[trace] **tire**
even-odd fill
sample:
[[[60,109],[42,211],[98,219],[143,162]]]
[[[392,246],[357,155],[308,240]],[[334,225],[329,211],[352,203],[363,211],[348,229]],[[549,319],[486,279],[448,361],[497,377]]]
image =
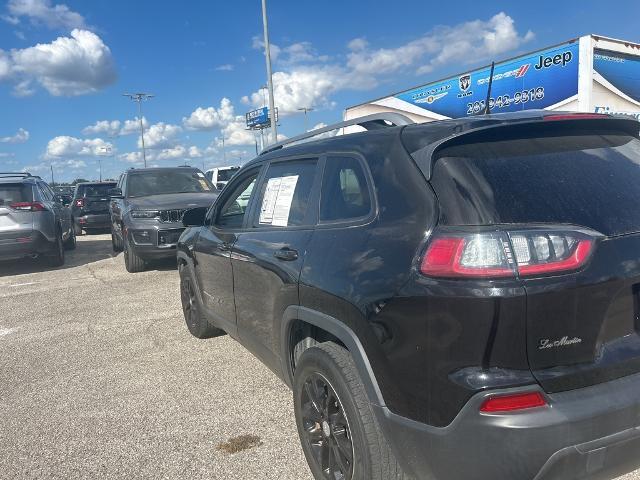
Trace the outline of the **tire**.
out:
[[[190,274],[187,267],[183,264],[179,265],[181,299],[184,317],[189,331],[195,338],[204,339],[224,335],[227,333],[222,330],[212,325],[205,316],[195,291],[197,287]]]
[[[72,219],[73,229],[76,236],[81,236],[82,234],[82,228],[76,223],[75,219]]]
[[[114,252],[122,252],[123,250],[123,243],[121,239],[114,233],[113,228],[111,228],[111,234],[112,248]]]
[[[70,230],[70,234],[69,238],[65,241],[64,246],[66,250],[73,250],[75,249],[77,244],[76,237],[76,232],[74,227],[73,226]]]
[[[65,251],[61,231],[58,227],[56,234],[56,238],[53,246],[52,247],[52,252],[45,257],[45,260],[48,265],[54,267],[58,267],[64,265],[65,259]]]
[[[293,389],[295,418],[303,451],[315,479],[343,478],[347,480],[371,480],[408,479],[401,470],[381,432],[365,392],[363,384],[350,354],[346,349],[332,342],[325,342],[308,349],[301,356],[294,375]]]
[[[129,244],[128,240],[125,237],[124,242],[124,252],[125,266],[126,270],[130,273],[136,273],[144,271],[146,267],[146,264],[143,258],[136,254],[134,250]]]

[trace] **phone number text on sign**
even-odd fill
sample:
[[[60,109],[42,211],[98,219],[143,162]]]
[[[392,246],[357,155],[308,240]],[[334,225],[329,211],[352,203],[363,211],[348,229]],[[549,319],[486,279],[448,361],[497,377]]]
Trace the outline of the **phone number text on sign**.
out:
[[[516,92],[515,93],[512,98],[508,93],[494,98],[489,98],[489,108],[492,110],[497,107],[499,109],[506,108],[512,105],[522,104],[544,99],[544,87],[538,87],[530,89]],[[476,102],[467,103],[467,115],[473,115],[485,111],[486,100],[474,101]]]

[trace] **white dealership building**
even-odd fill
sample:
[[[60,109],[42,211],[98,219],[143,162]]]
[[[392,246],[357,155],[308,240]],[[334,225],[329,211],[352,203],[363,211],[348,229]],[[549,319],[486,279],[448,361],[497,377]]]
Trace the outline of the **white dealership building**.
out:
[[[563,43],[495,63],[490,100],[491,113],[514,111],[535,108],[582,112],[614,113],[634,116],[640,120],[640,44],[596,35],[587,35]],[[419,123],[482,113],[486,101],[491,67],[485,66],[347,108],[344,113],[345,120],[385,111],[403,113]]]

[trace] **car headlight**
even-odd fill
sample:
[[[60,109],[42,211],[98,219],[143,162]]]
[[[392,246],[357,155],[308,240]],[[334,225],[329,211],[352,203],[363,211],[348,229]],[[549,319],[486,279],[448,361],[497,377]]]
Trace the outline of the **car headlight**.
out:
[[[159,211],[155,210],[132,210],[131,213],[131,217],[134,218],[150,219],[154,218],[159,217],[160,213]]]

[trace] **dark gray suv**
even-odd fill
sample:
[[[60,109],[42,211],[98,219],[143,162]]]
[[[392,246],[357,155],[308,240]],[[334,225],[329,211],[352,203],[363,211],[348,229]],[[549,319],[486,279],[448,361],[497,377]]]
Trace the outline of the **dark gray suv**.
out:
[[[211,205],[217,196],[217,190],[199,169],[187,167],[131,169],[121,175],[116,188],[111,190],[110,210],[113,251],[124,251],[126,270],[132,273],[144,270],[148,261],[175,256],[177,240],[184,229],[182,223],[182,216],[186,209]]]
[[[70,218],[70,211],[60,195],[55,194],[43,180],[28,173],[0,173],[0,260],[28,257],[42,257],[52,266],[63,266],[65,258],[64,249],[75,249],[76,241]]]

